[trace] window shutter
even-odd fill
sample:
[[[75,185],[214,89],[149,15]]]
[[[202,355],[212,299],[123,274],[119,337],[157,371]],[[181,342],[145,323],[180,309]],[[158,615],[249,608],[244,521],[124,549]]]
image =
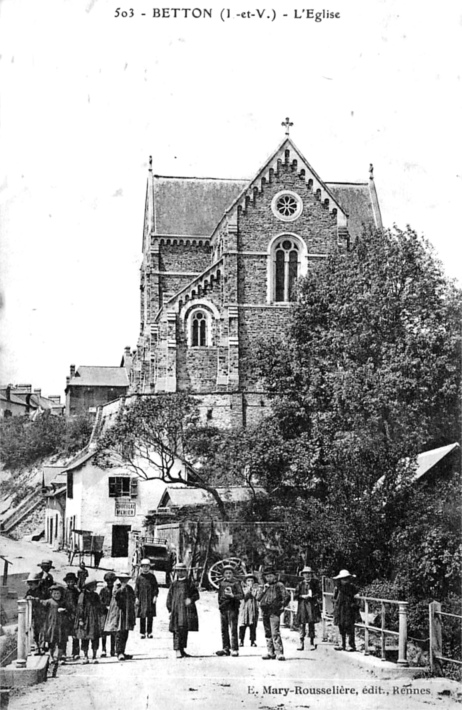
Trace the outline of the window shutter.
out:
[[[107,480],[109,480],[109,497],[116,497],[116,479],[115,477],[111,477]]]
[[[132,498],[137,497],[138,493],[138,479],[136,478],[131,478],[130,481],[130,494]]]
[[[73,497],[73,472],[68,470],[67,475],[67,497],[70,499],[74,498]]]

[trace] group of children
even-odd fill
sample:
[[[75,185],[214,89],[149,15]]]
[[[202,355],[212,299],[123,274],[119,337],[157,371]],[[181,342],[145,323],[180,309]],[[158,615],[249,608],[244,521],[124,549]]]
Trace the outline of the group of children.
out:
[[[37,655],[48,650],[52,659],[53,673],[55,677],[59,662],[65,662],[68,639],[72,639],[72,659],[78,660],[82,651],[84,664],[90,663],[89,650],[91,645],[93,663],[97,663],[97,653],[101,638],[102,648],[101,657],[107,657],[107,638],[111,639],[109,654],[121,661],[131,657],[125,652],[129,631],[135,627],[136,616],[140,618],[141,637],[146,638],[146,623],[148,637],[152,638],[152,620],[156,613],[156,602],[158,594],[157,580],[150,570],[150,561],[146,559],[141,562],[140,573],[136,581],[135,589],[128,585],[131,575],[125,573],[106,572],[104,576],[105,586],[97,593],[97,580],[89,577],[83,562],[76,573],[68,571],[61,584],[55,583],[50,571],[53,567],[51,560],[43,560],[40,564],[41,572],[30,574],[26,581],[28,586],[26,597],[32,599],[32,623]]]
[[[136,618],[140,618],[140,635],[142,639],[151,638],[159,588],[149,559],[143,559],[133,588],[129,585],[130,575],[126,573],[105,572],[104,578],[105,586],[97,593],[97,579],[88,578],[88,571],[81,565],[77,574],[68,571],[61,584],[56,584],[50,572],[53,567],[51,560],[43,560],[40,565],[41,572],[29,575],[27,596],[33,600],[33,629],[37,654],[48,650],[52,658],[54,676],[61,660],[64,664],[68,640],[72,639],[72,659],[77,660],[83,652],[83,663],[90,663],[89,650],[91,645],[93,663],[97,663],[97,653],[101,639],[102,646],[101,657],[107,657],[107,638],[111,639],[109,653],[121,661],[132,657],[125,652],[130,630],[134,630]],[[215,654],[219,656],[238,656],[249,628],[250,646],[256,646],[257,623],[261,612],[266,643],[266,653],[262,659],[285,661],[283,644],[280,631],[280,618],[290,599],[290,595],[282,582],[278,581],[274,568],[266,568],[262,573],[262,584],[255,573],[246,574],[244,584],[235,576],[233,566],[225,566],[218,590],[218,601],[221,625],[222,648]],[[167,608],[170,614],[169,630],[173,635],[173,647],[177,658],[188,657],[186,650],[189,631],[198,631],[199,625],[196,604],[200,596],[197,588],[188,575],[187,565],[179,562],[175,568],[175,578],[168,591]],[[306,634],[310,640],[310,650],[315,650],[315,624],[321,620],[320,608],[321,586],[308,565],[301,570],[302,579],[295,588],[294,599],[298,602],[296,620],[300,635],[300,644],[297,650],[304,650]],[[335,578],[338,582],[334,597],[334,621],[339,627],[343,643],[337,650],[345,650],[347,635],[351,650],[355,650],[354,627],[357,603],[354,597],[357,590],[351,574],[345,569]]]

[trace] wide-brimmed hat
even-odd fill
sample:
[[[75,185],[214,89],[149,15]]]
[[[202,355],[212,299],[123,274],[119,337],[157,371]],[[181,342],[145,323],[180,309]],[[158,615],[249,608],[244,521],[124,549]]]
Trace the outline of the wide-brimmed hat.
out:
[[[187,570],[187,566],[186,563],[182,562],[178,562],[175,566],[174,568],[176,571]]]
[[[28,582],[40,582],[42,579],[42,573],[36,572],[38,573],[30,573],[28,577],[25,581]]]
[[[265,568],[263,572],[263,575],[270,575],[268,574],[276,575],[276,572],[274,568],[270,567],[266,568]]]
[[[235,571],[235,569],[232,565],[228,564],[223,566],[223,571],[230,570],[233,572]]]
[[[344,569],[342,569],[337,576],[333,577],[333,579],[341,579],[350,577],[354,577],[357,575],[350,574],[348,570]]]
[[[109,571],[105,573],[103,578],[105,582],[112,581],[110,580],[114,581],[117,577],[118,576],[114,573],[116,572]]]
[[[120,580],[127,580],[131,579],[131,575],[127,572],[116,572],[116,577]]]
[[[93,585],[97,585],[98,581],[96,578],[93,577],[88,579],[87,580],[83,586],[83,589],[87,589],[91,586]]]
[[[73,572],[68,572],[63,579],[64,582],[71,580],[77,582],[77,578],[75,573]]]
[[[145,558],[141,560],[140,565],[151,565],[151,561],[147,558]]]
[[[306,573],[312,573],[313,571],[311,567],[310,566],[306,566],[301,570],[301,574]]]
[[[38,564],[39,567],[45,565],[49,565],[51,569],[52,567],[54,570],[54,567],[52,561],[53,560],[45,559]]]
[[[245,579],[247,579],[251,578],[255,580],[257,580],[257,575],[254,573],[248,573],[245,575]]]

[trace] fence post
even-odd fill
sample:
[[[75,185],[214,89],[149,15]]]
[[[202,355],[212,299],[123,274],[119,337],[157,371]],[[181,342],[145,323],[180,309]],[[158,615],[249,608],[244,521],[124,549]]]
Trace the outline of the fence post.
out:
[[[407,610],[408,602],[399,602],[399,644],[398,659],[397,664],[403,666],[408,666],[407,657]]]
[[[382,600],[381,605],[381,659],[382,661],[386,660],[386,652],[385,635],[384,630],[385,632],[385,615],[386,611],[385,608],[385,604]]]
[[[26,649],[26,614],[27,600],[23,599],[18,601],[18,645],[17,649],[18,657],[16,661],[16,667],[25,667],[27,662]]]
[[[441,603],[434,601],[429,604],[429,660],[431,672],[434,672],[440,665],[439,656],[442,656],[442,633],[441,618],[440,614],[441,610]]]
[[[327,641],[327,628],[326,609],[325,586],[325,578],[323,575],[321,579],[322,599],[322,641],[325,642]]]
[[[369,632],[368,628],[369,610],[369,603],[367,598],[364,602],[365,606],[365,618],[364,641],[364,655],[369,655]]]

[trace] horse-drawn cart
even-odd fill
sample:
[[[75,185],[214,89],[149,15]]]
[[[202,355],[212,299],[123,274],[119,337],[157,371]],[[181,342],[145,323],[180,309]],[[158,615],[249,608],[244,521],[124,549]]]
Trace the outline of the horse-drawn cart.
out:
[[[91,531],[72,529],[71,545],[68,551],[68,556],[69,564],[72,565],[75,557],[78,556],[79,565],[88,555],[90,562],[90,566],[98,567],[103,554],[104,536],[98,535],[94,535]]]

